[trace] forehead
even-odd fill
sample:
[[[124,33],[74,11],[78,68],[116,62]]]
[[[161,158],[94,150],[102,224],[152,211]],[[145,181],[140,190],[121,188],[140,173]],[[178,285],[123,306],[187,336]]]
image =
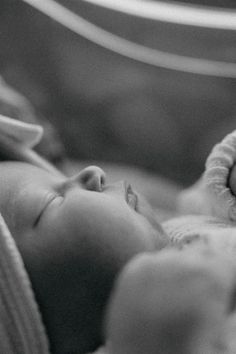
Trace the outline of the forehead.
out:
[[[22,187],[24,185],[31,184],[35,183],[39,185],[51,185],[55,183],[58,183],[64,179],[59,177],[43,169],[36,166],[31,165],[27,163],[19,162],[2,162],[0,165],[0,188],[3,183],[7,189],[8,185],[9,187],[14,189],[18,186]]]
[[[42,169],[26,163],[16,162],[2,162],[0,165],[0,201],[1,211],[6,208],[12,206],[18,195],[22,192],[26,190],[31,190],[37,194],[46,189],[54,188],[52,187],[60,182],[60,178]]]
[[[23,214],[27,214],[31,215],[31,208],[33,209],[46,193],[53,191],[55,186],[60,182],[60,177],[54,175],[42,169],[26,163],[16,162],[2,162],[0,165],[0,211],[2,214],[9,227],[14,224],[18,214],[20,215],[20,219]]]

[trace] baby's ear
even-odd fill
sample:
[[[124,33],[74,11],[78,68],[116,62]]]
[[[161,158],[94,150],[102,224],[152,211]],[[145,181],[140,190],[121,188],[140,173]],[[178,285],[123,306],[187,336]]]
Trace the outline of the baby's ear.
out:
[[[9,137],[12,141],[12,145],[15,142],[19,143],[26,147],[31,148],[35,146],[41,139],[43,134],[43,130],[42,126],[39,125],[26,123],[18,120],[14,119],[1,115],[0,116],[0,140],[2,136]]]

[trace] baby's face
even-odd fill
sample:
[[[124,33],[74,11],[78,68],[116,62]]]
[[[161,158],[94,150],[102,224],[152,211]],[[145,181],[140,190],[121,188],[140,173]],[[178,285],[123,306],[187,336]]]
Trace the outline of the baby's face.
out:
[[[145,251],[152,251],[163,248],[167,243],[167,239],[155,218],[152,210],[142,197],[133,192],[131,186],[124,182],[106,185],[104,172],[100,168],[93,166],[83,170],[75,176],[70,178],[56,176],[44,170],[25,163],[11,162],[1,163],[0,190],[0,210],[19,248],[30,276],[38,301],[41,306],[50,337],[55,338],[54,349],[57,353],[71,352],[75,346],[79,353],[92,350],[99,344],[102,314],[115,277],[120,268],[135,254]],[[67,335],[72,346],[68,348],[65,338]],[[71,336],[71,329],[75,337]],[[63,338],[59,344],[59,338]]]

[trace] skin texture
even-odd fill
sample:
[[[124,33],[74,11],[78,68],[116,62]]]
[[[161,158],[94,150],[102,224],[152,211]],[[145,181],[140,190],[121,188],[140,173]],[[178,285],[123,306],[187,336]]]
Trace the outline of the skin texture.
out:
[[[224,344],[223,335],[232,287],[232,273],[226,259],[202,250],[188,248],[187,251],[164,250],[157,255],[139,255],[130,261],[126,266],[119,277],[112,296],[107,317],[107,335],[108,341],[107,350],[109,354],[197,354],[211,354],[221,353]]]
[[[103,341],[102,327],[105,307],[115,279],[118,273],[131,257],[139,253],[155,251],[164,247],[168,244],[168,240],[161,227],[156,221],[152,210],[142,198],[133,193],[127,183],[121,182],[110,185],[106,183],[106,177],[104,171],[94,165],[83,170],[76,175],[69,178],[58,176],[39,168],[26,163],[14,162],[2,162],[1,166],[0,183],[0,210],[13,236],[20,251],[31,280],[32,284],[48,333],[52,353],[61,354],[85,353],[96,349]]]

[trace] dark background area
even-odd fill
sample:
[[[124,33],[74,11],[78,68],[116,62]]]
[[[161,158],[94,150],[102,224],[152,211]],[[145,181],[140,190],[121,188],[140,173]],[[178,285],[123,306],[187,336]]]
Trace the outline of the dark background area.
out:
[[[129,164],[141,167],[184,185],[190,184],[198,178],[204,167],[205,160],[212,146],[226,134],[236,128],[236,79],[218,78],[185,73],[153,67],[132,61],[110,52],[76,35],[19,0],[2,0],[0,4],[0,73],[7,83],[22,94],[31,102],[37,113],[55,126],[68,156],[80,160],[101,160]],[[140,19],[98,8],[80,1],[58,1],[105,29],[138,43],[172,53],[227,62],[236,62],[235,32],[175,25]],[[210,6],[236,7],[235,1],[208,1],[190,1]]]
[[[196,5],[196,4],[201,5],[213,7],[228,8],[236,8],[236,4],[234,0],[185,0],[177,1],[171,0],[173,1],[166,1],[164,2],[174,3],[174,2],[191,4]]]

